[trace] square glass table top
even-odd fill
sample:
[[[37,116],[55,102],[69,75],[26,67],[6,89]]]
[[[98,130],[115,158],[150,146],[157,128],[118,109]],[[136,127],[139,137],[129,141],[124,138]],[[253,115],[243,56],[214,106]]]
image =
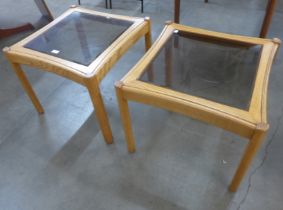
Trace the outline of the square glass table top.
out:
[[[157,54],[146,68],[142,75],[138,79],[144,82],[167,88],[194,96],[202,98],[222,104],[241,109],[248,110],[250,105],[253,89],[261,55],[262,45],[245,45],[206,38],[202,38],[186,32],[175,30],[160,49]],[[148,74],[153,74],[153,79],[148,78]]]
[[[120,36],[124,32],[132,25],[134,24],[134,21],[124,20],[116,18],[79,12],[80,11],[74,11],[72,12],[50,28],[27,43],[23,47],[63,59],[69,61],[86,66],[90,65],[96,58]]]

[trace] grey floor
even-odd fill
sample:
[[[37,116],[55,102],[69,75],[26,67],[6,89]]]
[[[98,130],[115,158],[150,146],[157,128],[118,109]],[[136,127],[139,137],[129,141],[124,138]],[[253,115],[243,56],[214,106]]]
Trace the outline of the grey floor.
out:
[[[102,83],[101,87],[114,135],[114,144],[109,146],[105,144],[98,126],[87,91],[81,86],[51,74],[26,67],[25,69],[46,111],[44,115],[38,115],[22,89],[13,71],[1,52],[0,63],[0,210],[92,209],[179,210],[202,210],[207,209],[214,210],[278,210],[283,209],[283,144],[282,140],[283,132],[282,119],[283,113],[282,52],[279,53],[272,70],[269,88],[269,113],[270,131],[248,174],[237,193],[228,192],[227,187],[233,175],[247,141],[235,135],[203,123],[179,115],[155,108],[134,103],[130,105],[137,144],[137,153],[128,155],[120,120],[113,84],[123,76],[143,55],[143,41],[140,41],[117,63]],[[202,0],[185,0],[182,5],[182,23],[220,31],[256,36],[259,32],[260,25],[264,14],[265,0],[210,0],[210,4],[204,4]],[[158,36],[166,20],[172,19],[173,0],[145,0],[145,14],[140,13],[139,2],[132,0],[113,0],[113,10],[105,10],[103,0],[81,0],[84,6],[98,10],[121,14],[140,16],[151,16],[153,23],[152,27],[154,39]],[[40,15],[32,0],[0,0],[0,23],[7,23],[13,16],[13,23],[29,21],[40,27],[38,22]],[[268,37],[277,37],[283,39],[283,1],[279,0]],[[54,16],[58,16],[70,5],[77,2],[74,0],[46,0]],[[8,46],[31,33],[27,32],[12,37],[0,40],[0,47]]]

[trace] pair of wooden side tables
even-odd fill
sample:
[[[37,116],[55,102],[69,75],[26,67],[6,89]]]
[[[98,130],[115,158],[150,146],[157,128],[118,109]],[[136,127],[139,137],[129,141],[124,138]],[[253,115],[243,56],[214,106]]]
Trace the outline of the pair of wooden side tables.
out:
[[[99,87],[100,82],[122,55],[142,37],[145,37],[145,44],[146,54],[128,73],[123,79],[115,84],[119,106],[129,152],[135,152],[135,143],[129,111],[128,102],[129,100],[158,107],[185,115],[211,124],[249,139],[249,143],[230,186],[230,191],[236,191],[261,143],[268,129],[266,109],[268,78],[274,57],[280,43],[279,39],[264,39],[234,35],[209,31],[168,22],[156,42],[151,47],[151,27],[149,18],[137,18],[103,13],[74,6],[62,15],[40,30],[10,47],[4,49],[5,54],[38,112],[43,113],[44,111],[21,67],[22,64],[38,68],[58,75],[74,81],[84,86],[88,89],[104,139],[109,144],[113,143],[113,138],[109,122]]]

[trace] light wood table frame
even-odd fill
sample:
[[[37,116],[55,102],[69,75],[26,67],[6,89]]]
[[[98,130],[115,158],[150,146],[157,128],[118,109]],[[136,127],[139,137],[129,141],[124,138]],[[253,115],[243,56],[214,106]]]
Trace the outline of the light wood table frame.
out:
[[[24,89],[39,113],[44,113],[42,106],[25,75],[20,65],[23,64],[50,72],[66,78],[85,86],[87,88],[94,107],[96,115],[106,143],[111,144],[113,140],[112,132],[110,127],[109,122],[100,91],[99,85],[102,80],[110,70],[113,65],[118,61],[121,56],[143,36],[145,37],[145,47],[147,51],[150,47],[151,43],[150,18],[139,18],[103,13],[74,6],[73,6],[59,17],[43,28],[21,41],[13,45],[14,46],[4,48],[3,50],[7,58],[10,62]],[[28,43],[54,26],[73,12],[79,12],[81,13],[110,18],[117,20],[122,20],[129,21],[133,23],[129,28],[118,37],[96,58],[87,66],[83,65],[67,60],[30,49],[23,47]],[[81,44],[85,44],[87,40],[83,40]],[[88,49],[85,50],[87,54]]]
[[[255,155],[269,127],[267,120],[266,105],[267,95],[268,79],[274,57],[281,42],[280,40],[276,38],[272,40],[240,36],[214,32],[168,22],[158,39],[144,56],[123,79],[115,84],[117,97],[126,140],[129,152],[135,152],[136,149],[128,105],[128,100],[158,107],[197,119],[239,135],[248,139],[249,142],[231,184],[229,188],[232,193],[236,191]],[[154,80],[154,65],[152,66],[151,62],[158,54],[169,38],[176,30],[191,34],[196,37],[200,37],[204,39],[223,41],[233,44],[239,44],[244,46],[261,45],[260,63],[259,63],[253,88],[249,109],[244,110],[222,104],[209,100],[179,92],[168,88],[155,85],[151,83],[139,80],[147,68],[151,68],[152,76]],[[170,76],[167,75],[167,66],[170,65],[170,52],[166,57],[166,74],[165,83],[170,83]]]
[[[268,30],[270,26],[275,8],[276,2],[276,0],[266,0],[268,1],[267,4],[264,18],[262,23],[261,28],[259,35],[259,37],[264,38],[265,38],[268,32]],[[175,23],[179,23],[180,21],[180,8],[181,0],[174,0],[174,21]],[[208,0],[205,0],[205,3],[208,3]]]

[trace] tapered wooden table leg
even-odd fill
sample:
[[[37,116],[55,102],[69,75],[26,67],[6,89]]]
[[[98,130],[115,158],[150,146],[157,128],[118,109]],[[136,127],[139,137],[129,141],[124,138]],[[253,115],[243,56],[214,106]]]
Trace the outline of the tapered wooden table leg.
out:
[[[12,66],[15,72],[21,83],[27,94],[31,100],[34,106],[37,110],[39,114],[45,113],[44,112],[44,110],[41,104],[32,88],[23,71],[20,65],[16,63],[12,63]]]
[[[151,48],[152,44],[151,29],[151,24],[150,19],[151,18],[147,17],[144,19],[147,20],[149,24],[148,27],[149,28],[148,33],[145,34],[145,52],[146,52]],[[150,65],[147,72],[148,79],[149,81],[153,81],[154,79],[153,67],[154,66]]]
[[[259,124],[257,127],[253,136],[250,140],[249,144],[248,144],[244,154],[236,172],[231,183],[229,187],[230,192],[236,192],[248,169],[252,161],[261,145],[269,126],[266,124]]]
[[[122,122],[125,135],[129,152],[132,153],[136,151],[136,147],[132,129],[131,120],[128,104],[127,100],[123,97],[123,94],[121,89],[123,85],[121,82],[117,82],[115,85],[117,98],[120,111],[120,114]]]
[[[53,16],[50,11],[45,1],[43,0],[34,0],[34,1],[37,6],[43,17],[47,18],[50,22],[54,20]],[[80,0],[79,3],[80,5]]]
[[[262,26],[261,30],[260,35],[261,38],[265,38],[268,32],[269,27],[271,23],[272,18],[274,11],[276,3],[276,0],[269,0],[268,3],[266,10],[265,16]]]
[[[179,23],[180,19],[180,0],[175,0],[174,3],[174,21],[175,23]]]
[[[86,85],[95,110],[96,116],[98,120],[103,135],[106,143],[108,144],[112,144],[113,142],[113,138],[109,122],[108,118],[103,101],[100,91],[99,84],[97,80],[96,79],[92,79],[88,81]]]

